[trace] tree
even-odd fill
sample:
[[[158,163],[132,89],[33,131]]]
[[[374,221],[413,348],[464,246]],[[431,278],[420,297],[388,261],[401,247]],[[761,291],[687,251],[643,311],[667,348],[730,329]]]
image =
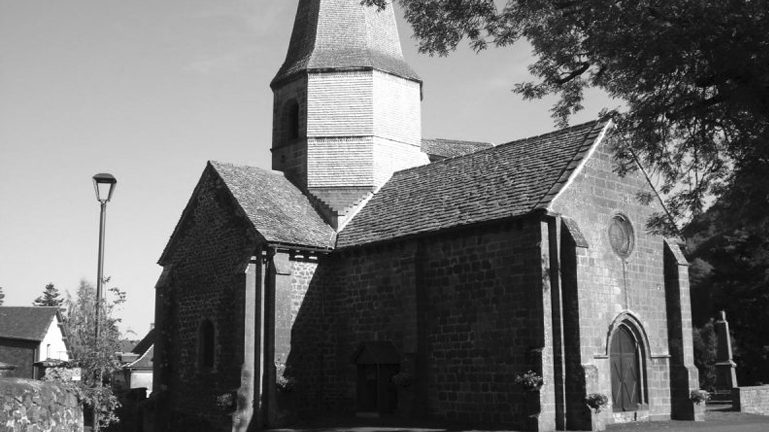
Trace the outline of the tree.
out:
[[[43,306],[54,307],[61,307],[64,301],[60,296],[59,290],[55,287],[53,283],[48,283],[45,287],[43,294],[34,300],[33,304],[34,306],[45,307]]]
[[[538,81],[516,84],[513,90],[527,99],[538,99],[551,94],[559,98],[550,111],[558,124],[566,124],[570,115],[581,110],[585,88],[599,87],[624,104],[624,110],[604,113],[615,120],[618,143],[615,153],[620,174],[635,169],[638,161],[659,181],[669,212],[676,220],[686,220],[703,211],[707,198],[740,186],[753,206],[769,207],[769,197],[761,193],[762,177],[769,167],[769,35],[769,9],[764,1],[750,0],[507,0],[503,8],[495,7],[496,0],[399,0],[423,53],[448,55],[465,37],[477,52],[491,45],[506,46],[525,38],[532,46],[536,59],[528,68]],[[648,222],[652,229],[667,229],[665,216],[659,215]],[[362,0],[364,4],[386,7],[389,0]],[[653,197],[639,196],[645,202]]]
[[[3,290],[1,286],[0,289],[0,306],[2,306],[4,302],[4,301],[5,293],[4,295]]]
[[[67,293],[64,321],[74,363],[82,369],[82,379],[79,390],[85,403],[97,412],[100,426],[105,427],[114,422],[118,421],[115,412],[119,404],[109,385],[110,380],[114,373],[120,370],[120,364],[115,354],[119,351],[120,334],[117,325],[120,319],[113,317],[114,310],[125,301],[125,293],[114,287],[110,287],[106,290],[113,298],[108,301],[102,299],[99,323],[99,336],[97,341],[95,331],[96,289],[90,284],[82,279],[74,298]]]
[[[688,240],[687,244],[693,277],[691,279],[693,325],[705,327],[711,318],[717,316],[719,311],[725,310],[734,337],[735,361],[737,365],[738,382],[749,385],[759,382],[769,382],[769,240],[766,235],[769,230],[769,217],[763,208],[746,207],[739,209],[744,198],[737,187],[737,193],[731,192],[726,194],[709,209],[694,219],[683,231]]]

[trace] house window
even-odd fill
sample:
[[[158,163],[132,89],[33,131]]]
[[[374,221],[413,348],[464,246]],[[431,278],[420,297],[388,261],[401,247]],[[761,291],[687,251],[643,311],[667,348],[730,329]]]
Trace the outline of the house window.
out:
[[[622,258],[628,258],[634,249],[634,231],[632,225],[627,217],[622,214],[616,214],[610,222],[608,231],[610,244],[615,253]]]
[[[211,369],[214,367],[215,351],[215,333],[213,323],[207,319],[202,322],[200,327],[199,342],[199,364],[201,369]]]

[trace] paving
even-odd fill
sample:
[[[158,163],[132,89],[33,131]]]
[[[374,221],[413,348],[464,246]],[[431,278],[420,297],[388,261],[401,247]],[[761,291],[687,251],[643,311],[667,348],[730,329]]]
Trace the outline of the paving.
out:
[[[704,432],[769,432],[769,416],[754,415],[718,409],[709,409],[705,414],[705,420],[701,422],[679,421],[640,422],[609,425],[605,428],[607,432],[687,432],[691,431]],[[504,431],[500,429],[483,429],[454,427],[450,425],[433,425],[411,426],[384,421],[368,421],[358,420],[354,421],[349,419],[320,425],[309,425],[295,428],[275,429],[270,432],[493,432],[517,432],[515,431]]]

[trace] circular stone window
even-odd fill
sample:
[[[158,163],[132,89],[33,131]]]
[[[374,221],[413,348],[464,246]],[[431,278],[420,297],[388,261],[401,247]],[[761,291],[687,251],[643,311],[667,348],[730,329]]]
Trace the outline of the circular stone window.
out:
[[[634,231],[632,225],[626,216],[618,214],[611,219],[609,227],[609,238],[613,251],[619,256],[623,258],[629,257],[633,250],[634,246]]]

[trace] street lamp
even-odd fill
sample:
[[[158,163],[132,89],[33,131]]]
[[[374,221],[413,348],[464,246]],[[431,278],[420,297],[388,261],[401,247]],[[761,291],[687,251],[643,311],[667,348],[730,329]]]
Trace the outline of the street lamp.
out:
[[[93,182],[97,198],[100,203],[101,210],[100,215],[99,244],[98,255],[97,287],[96,298],[97,302],[96,315],[96,333],[97,339],[99,332],[99,312],[102,293],[103,281],[103,269],[104,247],[105,232],[106,212],[106,206],[113,194],[117,181],[113,175],[106,173],[100,173],[93,176]]]
[[[93,176],[93,182],[97,198],[100,204],[100,221],[99,238],[98,261],[96,301],[95,316],[95,342],[94,349],[98,351],[98,344],[100,325],[100,315],[103,280],[103,269],[104,247],[105,232],[106,212],[106,205],[110,200],[113,194],[117,181],[113,175],[105,173],[100,173]],[[94,423],[93,430],[99,431],[99,421],[97,408],[97,404],[94,404]],[[101,386],[101,369],[100,369],[98,385]]]

